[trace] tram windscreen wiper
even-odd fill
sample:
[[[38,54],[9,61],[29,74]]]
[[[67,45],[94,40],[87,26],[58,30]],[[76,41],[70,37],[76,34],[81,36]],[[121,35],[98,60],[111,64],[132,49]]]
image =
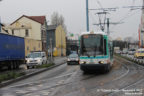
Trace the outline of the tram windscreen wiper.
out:
[[[97,46],[95,46],[94,49],[94,57],[96,57]]]
[[[85,54],[86,52],[86,56],[90,57],[90,56],[86,50]]]

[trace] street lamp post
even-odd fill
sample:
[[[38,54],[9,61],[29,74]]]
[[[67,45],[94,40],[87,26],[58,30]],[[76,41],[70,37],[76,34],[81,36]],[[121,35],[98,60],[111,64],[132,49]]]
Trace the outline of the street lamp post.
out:
[[[63,56],[63,46],[62,43],[63,45],[62,34],[62,29],[61,31],[61,56]]]

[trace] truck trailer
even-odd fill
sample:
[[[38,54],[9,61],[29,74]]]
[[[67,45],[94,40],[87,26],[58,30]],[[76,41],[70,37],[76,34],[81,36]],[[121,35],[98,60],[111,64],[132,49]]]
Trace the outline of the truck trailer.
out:
[[[0,69],[4,67],[7,67],[9,69],[16,69],[20,66],[18,65],[25,63],[25,49],[24,38],[10,35],[6,34],[0,33]]]

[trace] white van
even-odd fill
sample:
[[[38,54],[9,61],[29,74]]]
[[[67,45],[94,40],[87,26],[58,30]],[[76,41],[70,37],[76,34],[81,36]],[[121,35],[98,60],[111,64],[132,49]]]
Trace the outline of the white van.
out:
[[[46,53],[41,51],[35,51],[37,52],[32,52],[26,56],[26,63],[28,68],[31,67],[38,65],[46,64],[47,62],[47,60]]]

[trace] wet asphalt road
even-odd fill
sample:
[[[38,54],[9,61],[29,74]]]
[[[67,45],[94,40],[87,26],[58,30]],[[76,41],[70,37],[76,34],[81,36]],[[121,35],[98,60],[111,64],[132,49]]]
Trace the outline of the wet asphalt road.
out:
[[[0,89],[0,96],[144,96],[144,67],[130,62],[120,58],[116,57],[115,58],[115,60],[112,69],[109,73],[93,72],[94,73],[85,74],[80,70],[78,65],[70,65],[64,64],[53,69],[34,76],[10,85],[6,87]]]

